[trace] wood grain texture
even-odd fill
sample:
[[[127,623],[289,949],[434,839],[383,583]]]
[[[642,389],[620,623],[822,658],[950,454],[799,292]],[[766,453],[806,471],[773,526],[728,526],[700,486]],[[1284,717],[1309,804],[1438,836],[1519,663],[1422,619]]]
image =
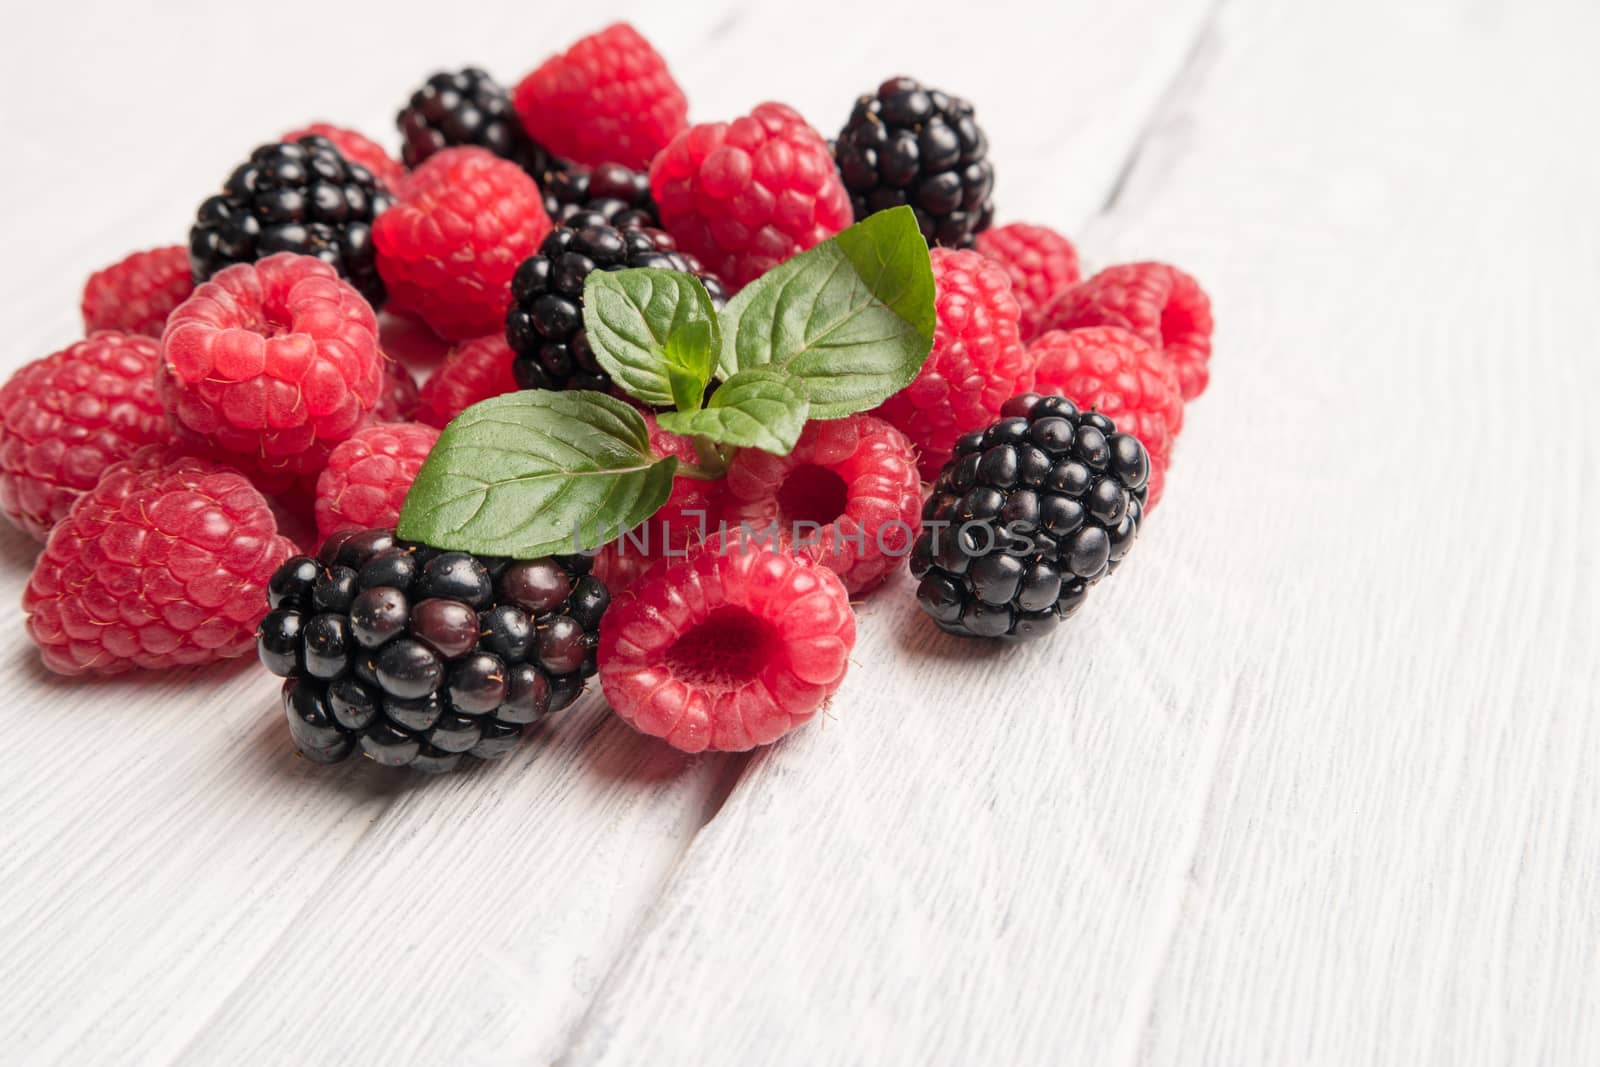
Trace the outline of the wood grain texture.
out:
[[[0,1059],[45,1063],[318,1063],[551,1062],[595,1030],[595,995],[617,986],[625,953],[657,936],[678,867],[730,792],[745,789],[747,756],[685,758],[627,730],[590,697],[545,738],[502,763],[439,781],[420,781],[359,763],[326,770],[293,757],[271,679],[247,666],[92,684],[54,679],[37,666],[15,612],[0,617],[7,689],[0,724],[15,741],[0,753]],[[1202,2],[1101,5],[1075,0],[996,12],[1005,54],[985,55],[961,32],[955,5],[812,5],[816,18],[726,2],[661,8],[641,3],[539,8],[497,3],[452,20],[398,17],[393,5],[279,5],[265,27],[258,11],[194,4],[135,13],[65,4],[37,11],[5,41],[0,90],[19,105],[0,116],[13,164],[3,175],[14,254],[0,263],[6,369],[75,339],[80,280],[132,248],[182,241],[194,205],[251,145],[316,117],[383,134],[412,83],[439,65],[476,61],[511,78],[561,43],[616,17],[634,18],[671,60],[701,119],[736,114],[769,97],[791,101],[825,130],[842,121],[852,95],[906,69],[979,100],[1013,215],[1060,223],[1084,216],[1107,195],[1207,14]],[[900,696],[930,659],[908,603],[883,596],[867,625],[905,640]],[[877,713],[879,678],[865,668],[815,740]],[[0,534],[0,596],[18,597],[34,548],[24,537]],[[321,48],[303,48],[271,27],[321,28]],[[800,957],[767,962],[771,977],[802,967]],[[941,812],[928,809],[921,833],[939,838]],[[982,672],[964,675],[963,687],[990,685]],[[878,937],[892,945],[902,935],[891,923]]]
[[[1559,116],[1596,92],[1593,7],[1463,4],[1303,6],[1236,0],[1223,9],[1153,123],[1111,205],[1083,233],[1092,261],[1164,257],[1194,269],[1214,294],[1220,322],[1212,391],[1191,407],[1167,496],[1126,568],[1052,644],[1010,651],[982,651],[933,634],[887,595],[865,609],[853,692],[828,721],[757,757],[715,820],[697,836],[632,951],[603,986],[563,1062],[1254,1064],[1588,1064],[1600,1061],[1600,795],[1595,652],[1596,362],[1600,152]]]

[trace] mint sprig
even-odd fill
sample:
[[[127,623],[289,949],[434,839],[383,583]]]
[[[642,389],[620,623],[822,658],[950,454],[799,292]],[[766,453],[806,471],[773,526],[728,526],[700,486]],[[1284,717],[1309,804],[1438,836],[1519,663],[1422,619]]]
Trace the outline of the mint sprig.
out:
[[[400,514],[399,536],[444,548],[523,558],[592,548],[649,518],[668,497],[675,473],[716,477],[737,448],[752,447],[781,455],[792,450],[808,419],[835,419],[872,408],[914,380],[931,347],[935,322],[933,277],[928,252],[909,207],[878,213],[773,269],[744,288],[719,314],[699,280],[688,274],[654,269],[591,272],[585,284],[584,317],[590,349],[616,384],[644,404],[669,410],[657,415],[663,429],[693,437],[706,461],[697,467],[651,453],[644,417],[625,402],[597,392],[536,390],[500,396],[467,409],[443,432],[416,479]]]

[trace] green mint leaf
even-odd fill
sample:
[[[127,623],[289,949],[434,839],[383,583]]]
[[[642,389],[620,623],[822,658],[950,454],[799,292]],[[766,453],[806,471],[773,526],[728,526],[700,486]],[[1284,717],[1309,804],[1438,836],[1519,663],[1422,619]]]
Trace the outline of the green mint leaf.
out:
[[[663,413],[657,416],[659,424],[670,432],[704,438],[720,444],[756,448],[782,456],[792,450],[807,420],[810,407],[803,384],[780,369],[757,367],[735,374],[722,383],[703,410]]]
[[[533,390],[499,396],[470,407],[448,425],[424,463],[407,496],[398,522],[398,536],[441,548],[525,559],[595,547],[653,515],[669,495],[677,462],[673,457],[659,458],[651,453],[646,425],[638,411],[622,400],[594,392]]]
[[[782,370],[804,384],[812,418],[835,419],[873,407],[914,380],[931,348],[935,322],[933,277],[927,248],[909,206],[872,215],[820,245],[779,265],[741,290],[721,313],[723,338],[719,353],[719,372],[727,378],[763,365]]]
[[[589,344],[599,363],[620,387],[642,402],[654,406],[666,406],[675,402],[668,369],[675,364],[688,371],[667,352],[671,338],[687,330],[691,339],[699,328],[706,331],[708,350],[715,351],[721,343],[715,310],[703,285],[692,274],[646,268],[611,272],[598,270],[591,272],[585,283],[583,316]]]
[[[711,343],[711,323],[696,320],[686,323],[682,328],[668,336],[664,354],[668,362],[667,374],[674,405],[679,411],[696,411],[703,405],[704,393],[712,373],[714,354]]]

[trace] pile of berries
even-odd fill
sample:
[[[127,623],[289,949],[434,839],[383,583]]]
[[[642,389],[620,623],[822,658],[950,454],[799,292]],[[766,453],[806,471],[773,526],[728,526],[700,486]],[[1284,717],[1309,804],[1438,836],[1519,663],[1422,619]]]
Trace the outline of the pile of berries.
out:
[[[433,73],[399,100],[397,154],[358,131],[318,121],[251,150],[219,185],[199,177],[192,228],[90,275],[82,292],[83,337],[17,370],[0,390],[0,513],[43,545],[23,598],[28,630],[50,670],[73,675],[187,667],[255,652],[283,682],[282,709],[298,751],[320,763],[356,755],[433,772],[504,755],[545,718],[573,703],[593,675],[622,719],[688,752],[771,743],[814,716],[844,681],[857,629],[851,601],[886,585],[908,558],[919,605],[943,631],[966,637],[1032,639],[1081,609],[1090,587],[1117,569],[1161,496],[1187,405],[1207,388],[1212,328],[1209,299],[1193,277],[1162,262],[1113,265],[1085,278],[1075,246],[1052,228],[1017,222],[996,226],[996,172],[978,113],[965,99],[901,76],[840,105],[841,125],[818,129],[784,103],[763,103],[741,118],[690,125],[687,100],[660,54],[634,27],[619,23],[582,39],[512,84],[475,67]],[[619,392],[586,335],[584,293],[592,274],[644,267],[694,274],[715,309],[778,265],[880,210],[909,207],[930,250],[937,317],[930,351],[916,378],[872,411],[808,422],[786,456],[676,436],[645,415],[651,452],[680,463],[664,507],[597,551],[506,560],[396,538],[403,503],[445,429],[468,407],[520,389]]]

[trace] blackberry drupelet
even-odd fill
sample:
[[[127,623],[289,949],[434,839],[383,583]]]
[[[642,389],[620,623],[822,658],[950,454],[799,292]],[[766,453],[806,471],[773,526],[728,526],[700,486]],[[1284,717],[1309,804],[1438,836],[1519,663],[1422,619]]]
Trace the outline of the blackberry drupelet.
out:
[[[1144,448],[1132,435],[1116,432],[1113,421],[1098,413],[1082,413],[1066,398],[1025,393],[1006,402],[997,423],[963,437],[937,479],[924,509],[924,531],[912,550],[911,570],[920,583],[916,596],[922,608],[943,629],[955,635],[1023,639],[1042,635],[1081,607],[1090,585],[1115,570],[1134,542],[1145,509],[1150,463]]]
[[[407,107],[397,115],[397,124],[403,137],[402,158],[408,168],[414,168],[435,153],[447,147],[477,146],[518,164],[543,186],[553,171],[559,169],[549,152],[527,135],[505,89],[481,69],[469,67],[457,72],[440,71],[433,74],[411,97]]]
[[[385,300],[385,289],[376,268],[371,223],[393,200],[366,168],[344,158],[327,138],[315,135],[258,147],[229,177],[221,194],[211,196],[200,205],[189,239],[190,264],[197,285],[234,263],[253,262],[274,253],[289,252],[312,256],[329,264],[377,309]]]
[[[692,273],[701,280],[719,310],[727,300],[723,284],[693,257],[677,251],[675,241],[661,230],[611,225],[599,212],[579,212],[548,234],[538,253],[523,262],[512,279],[512,300],[507,316],[507,342],[516,355],[512,369],[522,389],[574,389],[612,391],[613,383],[596,360],[588,344],[582,316],[582,295],[586,278],[594,270],[614,271],[632,268],[653,268]]]
[[[316,762],[335,763],[360,750],[379,763],[441,773],[455,768],[464,754],[487,760],[508,754],[528,727],[572,703],[595,672],[599,623],[611,600],[604,583],[590,574],[588,556],[551,557],[530,561],[488,559],[397,540],[391,531],[379,529],[332,535],[315,558],[298,555],[279,567],[268,586],[269,612],[256,634],[259,658],[270,671],[286,678],[282,699],[297,749]]]
[[[993,216],[993,171],[985,135],[975,120],[972,105],[903,76],[885,81],[875,93],[861,96],[835,144],[836,160],[858,221],[875,212],[909,203],[913,208],[923,234],[931,246],[970,247],[976,234],[989,227]]]
[[[603,216],[607,222],[620,228],[639,227],[659,229],[661,224],[650,191],[648,175],[616,163],[605,163],[588,172],[576,169],[568,169],[552,174],[543,187],[546,209],[555,225],[560,226],[580,212],[595,212]]]

